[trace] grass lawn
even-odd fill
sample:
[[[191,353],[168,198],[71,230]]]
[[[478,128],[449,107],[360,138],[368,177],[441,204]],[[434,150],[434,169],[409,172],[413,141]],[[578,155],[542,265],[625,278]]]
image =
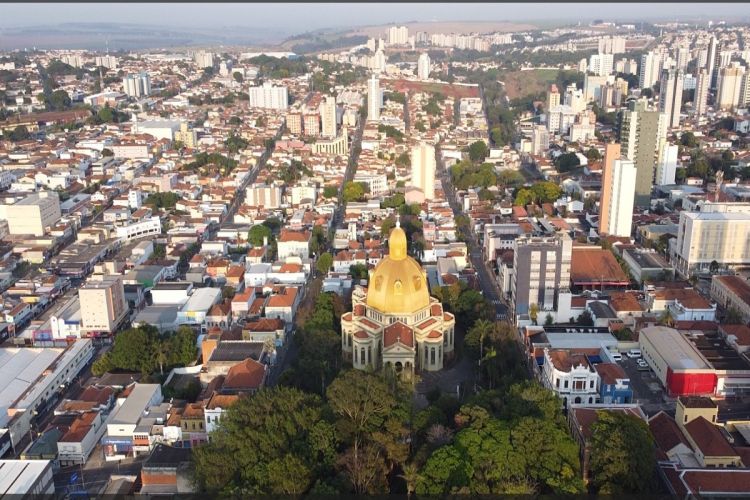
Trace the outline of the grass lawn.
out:
[[[555,83],[559,71],[555,69],[537,69],[539,70],[521,71],[516,71],[505,74],[501,79],[504,81],[506,93],[509,99],[514,99],[546,91],[551,83]],[[558,89],[562,92],[563,89]]]

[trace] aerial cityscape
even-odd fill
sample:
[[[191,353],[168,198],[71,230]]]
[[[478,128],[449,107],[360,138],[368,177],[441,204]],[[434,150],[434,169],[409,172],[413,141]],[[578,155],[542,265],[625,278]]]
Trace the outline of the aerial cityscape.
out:
[[[750,496],[750,5],[703,3],[682,4],[180,4],[4,4],[0,16],[0,498],[90,498],[106,495],[404,495],[656,495],[683,499]]]

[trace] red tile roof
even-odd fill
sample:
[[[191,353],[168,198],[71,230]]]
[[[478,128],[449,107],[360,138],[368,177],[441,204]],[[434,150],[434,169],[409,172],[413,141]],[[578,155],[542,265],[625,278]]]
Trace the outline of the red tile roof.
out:
[[[718,457],[738,456],[726,439],[716,426],[701,416],[687,423],[684,427],[704,456],[709,457],[719,456]]]
[[[658,448],[666,453],[672,450],[681,443],[690,448],[690,446],[674,419],[662,411],[651,418],[648,423],[650,429]]]
[[[383,338],[383,343],[384,347],[388,347],[398,342],[408,347],[413,348],[414,346],[414,337],[413,330],[402,322],[397,322],[390,325],[384,329]]]
[[[230,389],[256,389],[260,388],[264,380],[266,368],[263,364],[256,361],[251,358],[248,358],[243,361],[235,365],[230,368],[224,382],[223,387]]]

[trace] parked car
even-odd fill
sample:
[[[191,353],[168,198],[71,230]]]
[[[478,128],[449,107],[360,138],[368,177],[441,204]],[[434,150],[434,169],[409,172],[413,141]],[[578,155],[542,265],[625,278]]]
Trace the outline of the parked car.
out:
[[[627,352],[627,356],[632,359],[633,358],[640,358],[641,356],[641,351],[638,349],[631,349]]]
[[[610,355],[613,360],[618,362],[622,360],[623,358],[621,353],[619,352],[610,352]]]

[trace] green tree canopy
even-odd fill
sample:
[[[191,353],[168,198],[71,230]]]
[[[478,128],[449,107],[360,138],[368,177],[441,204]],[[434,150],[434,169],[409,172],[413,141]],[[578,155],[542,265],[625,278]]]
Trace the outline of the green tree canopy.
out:
[[[326,274],[330,269],[332,265],[333,261],[332,255],[328,252],[323,252],[318,259],[316,266],[318,272],[322,274]]]
[[[364,198],[365,190],[361,183],[351,182],[353,181],[349,181],[344,185],[343,194],[343,200],[347,203],[351,202],[360,201]]]
[[[263,246],[264,242],[264,238],[267,238],[269,244],[273,236],[273,232],[270,228],[263,224],[255,224],[250,230],[248,234],[248,242],[255,247]]]
[[[484,141],[474,141],[469,147],[469,156],[472,162],[481,162],[487,157],[489,153],[489,149]]]

